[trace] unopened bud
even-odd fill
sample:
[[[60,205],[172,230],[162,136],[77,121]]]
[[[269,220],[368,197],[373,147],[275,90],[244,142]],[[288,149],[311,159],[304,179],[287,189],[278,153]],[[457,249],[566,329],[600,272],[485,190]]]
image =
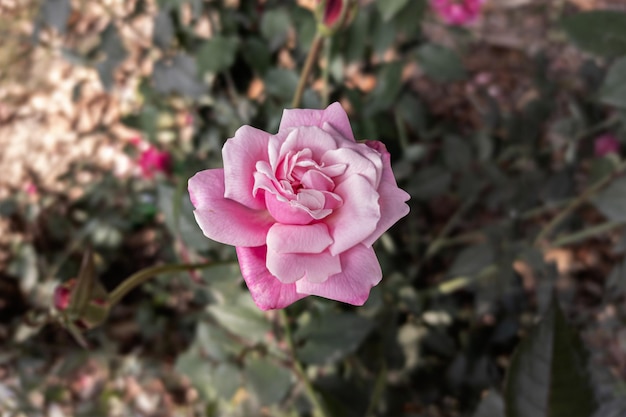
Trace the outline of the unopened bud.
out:
[[[317,5],[315,11],[319,29],[322,34],[329,36],[333,34],[340,29],[346,26],[353,19],[356,9],[356,2],[353,0],[317,0]]]

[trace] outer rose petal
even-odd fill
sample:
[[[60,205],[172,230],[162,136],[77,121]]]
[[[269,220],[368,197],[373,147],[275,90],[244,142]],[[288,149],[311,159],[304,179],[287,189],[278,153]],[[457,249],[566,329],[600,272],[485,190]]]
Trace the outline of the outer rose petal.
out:
[[[320,223],[311,225],[296,225],[274,224],[270,229],[267,236],[267,246],[273,251],[280,253],[320,253],[326,249],[333,241],[329,234],[328,229],[325,224]]]
[[[304,294],[297,294],[295,284],[283,284],[267,270],[265,263],[267,246],[260,246],[251,248],[237,247],[236,250],[242,274],[250,292],[254,302],[262,310],[278,309],[286,307],[296,301],[307,296]]]
[[[305,277],[305,275],[307,280],[314,282],[324,282],[331,276],[342,271],[340,257],[331,255],[328,251],[316,254],[303,253],[291,254],[282,254],[268,250],[266,263],[267,269],[283,283],[292,283]]]
[[[360,175],[356,174],[347,179],[336,187],[335,191],[343,200],[343,205],[324,220],[334,241],[329,249],[332,255],[340,254],[361,242],[375,231],[380,218],[379,195],[366,178]]]
[[[365,246],[370,246],[388,229],[400,219],[408,214],[410,210],[408,204],[402,204],[410,199],[410,195],[398,187],[390,163],[390,155],[383,143],[376,141],[369,141],[365,143],[382,154],[384,167],[380,184],[378,189],[379,197],[380,212],[381,216],[375,231],[362,242]]]
[[[254,179],[253,175],[256,170],[256,163],[259,161],[268,161],[269,134],[261,130],[246,125],[237,130],[234,137],[226,141],[223,147],[222,151],[224,170],[224,178],[225,190],[224,197],[229,198],[253,209],[260,209],[264,208],[264,200],[262,195],[253,196]]]
[[[297,281],[295,285],[298,293],[310,295],[315,295],[355,305],[363,305],[369,296],[370,289],[381,281],[382,277],[382,272],[375,254],[372,248],[368,248],[362,245],[358,245],[340,255],[341,260],[342,272],[332,276],[322,283],[313,283],[309,282],[305,279]]]
[[[304,126],[316,126],[322,128],[326,122],[333,126],[336,131],[346,138],[354,141],[352,130],[348,117],[346,113],[337,101],[327,107],[325,110],[301,109],[284,109],[279,128],[279,132],[288,128],[298,128]]]
[[[224,197],[224,173],[222,169],[211,169],[198,172],[188,181],[188,187],[192,203],[196,209],[194,213],[196,220],[206,237],[219,242],[236,246],[259,246],[265,244],[267,234],[274,221],[265,210],[253,210],[234,201]]]

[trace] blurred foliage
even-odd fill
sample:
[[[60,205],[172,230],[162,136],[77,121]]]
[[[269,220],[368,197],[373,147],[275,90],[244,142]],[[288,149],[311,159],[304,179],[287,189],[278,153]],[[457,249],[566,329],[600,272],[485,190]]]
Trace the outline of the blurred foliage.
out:
[[[252,302],[239,273],[234,249],[207,240],[195,225],[185,181],[198,170],[221,166],[221,146],[243,123],[275,132],[283,109],[289,106],[317,26],[312,13],[297,2],[265,1],[138,0],[127,2],[49,0],[29,4],[33,28],[29,48],[59,52],[72,65],[92,69],[112,97],[132,96],[121,121],[149,143],[171,152],[174,172],[151,179],[99,171],[97,180],[86,185],[77,180],[80,172],[97,170],[86,161],[65,176],[84,192],[77,198],[48,194],[34,200],[22,191],[0,201],[0,214],[24,234],[10,243],[11,261],[0,279],[0,416],[250,416],[308,416],[314,413],[296,364],[300,364],[331,416],[622,416],[626,410],[625,261],[626,190],[624,152],[599,157],[593,153],[593,138],[607,131],[626,141],[626,13],[617,11],[582,11],[541,2],[523,11],[545,17],[550,35],[534,51],[489,40],[479,29],[446,27],[431,14],[426,0],[363,1],[350,25],[328,43],[303,97],[303,107],[318,108],[339,100],[349,112],[355,137],[382,140],[390,150],[398,183],[411,194],[411,213],[375,245],[385,276],[364,307],[356,308],[310,297],[289,307],[286,324],[277,312],[260,312]],[[54,287],[77,276],[85,247],[95,249],[94,271],[109,292],[132,273],[155,264],[212,261],[214,268],[164,274],[130,293],[112,312],[106,324],[84,334],[91,349],[83,350],[58,324],[50,309]],[[90,3],[100,14],[85,36],[78,32]],[[492,13],[515,22],[515,6],[498,10],[494,4]],[[568,68],[558,67],[573,44],[576,48]],[[286,325],[293,333],[291,350]]]

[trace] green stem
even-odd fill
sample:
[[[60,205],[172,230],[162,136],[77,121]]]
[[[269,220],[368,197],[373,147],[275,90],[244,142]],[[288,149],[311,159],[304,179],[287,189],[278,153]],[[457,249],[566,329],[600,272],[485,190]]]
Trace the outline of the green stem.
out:
[[[210,266],[215,266],[216,262],[212,262],[208,263],[188,264],[172,264],[156,266],[143,269],[132,275],[125,280],[109,294],[109,302],[111,306],[116,304],[133,289],[155,276],[163,273],[183,271],[206,268]]]
[[[570,201],[568,205],[541,230],[537,236],[534,242],[536,246],[541,244],[552,232],[561,223],[575,210],[584,203],[596,193],[610,183],[614,177],[626,169],[626,162],[622,162],[614,171],[606,175],[590,187],[577,197]]]
[[[292,102],[291,107],[295,108],[299,107],[306,85],[309,76],[315,62],[320,49],[322,45],[324,40],[324,36],[317,32],[313,40],[307,57],[302,71],[300,77]]]
[[[428,259],[434,256],[441,248],[446,237],[457,224],[465,213],[473,206],[477,198],[477,193],[463,202],[463,203],[447,222],[441,230],[438,235],[431,243],[428,247],[425,254],[425,258]]]
[[[329,79],[330,69],[331,56],[332,42],[332,37],[329,37],[327,41],[324,46],[324,54],[325,64],[322,70],[322,82],[321,103],[323,109],[329,105],[330,97]]]
[[[283,323],[285,334],[285,338],[296,373],[304,386],[307,395],[314,409],[313,414],[316,417],[329,417],[322,403],[314,389],[312,384],[307,375],[301,363],[297,358],[295,345],[291,331],[289,317],[285,309],[281,309],[280,313]]]
[[[604,223],[590,227],[581,231],[570,234],[559,238],[552,242],[550,246],[553,247],[557,247],[564,246],[579,242],[591,237],[602,234],[611,230],[618,227],[624,226],[625,223],[622,221],[609,221]]]

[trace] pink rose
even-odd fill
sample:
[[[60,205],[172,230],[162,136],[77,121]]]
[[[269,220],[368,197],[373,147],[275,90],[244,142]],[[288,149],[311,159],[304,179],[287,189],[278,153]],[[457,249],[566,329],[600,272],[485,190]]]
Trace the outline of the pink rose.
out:
[[[382,273],[372,245],[387,229],[410,211],[406,203],[410,196],[397,186],[390,164],[390,156],[383,143],[375,141],[356,143],[347,115],[337,102],[322,110],[285,110],[277,134],[273,135],[249,126],[242,126],[222,149],[224,168],[201,171],[189,179],[189,190],[196,220],[206,237],[236,247],[242,274],[256,304],[263,310],[282,308],[308,295],[315,295],[360,306],[368,299],[370,289],[381,281]]]
[[[601,157],[613,153],[619,153],[620,149],[620,143],[618,139],[614,135],[610,134],[605,134],[596,138],[594,144],[594,152],[596,156]]]
[[[431,0],[431,6],[440,18],[450,25],[463,25],[475,21],[480,14],[484,0]]]

